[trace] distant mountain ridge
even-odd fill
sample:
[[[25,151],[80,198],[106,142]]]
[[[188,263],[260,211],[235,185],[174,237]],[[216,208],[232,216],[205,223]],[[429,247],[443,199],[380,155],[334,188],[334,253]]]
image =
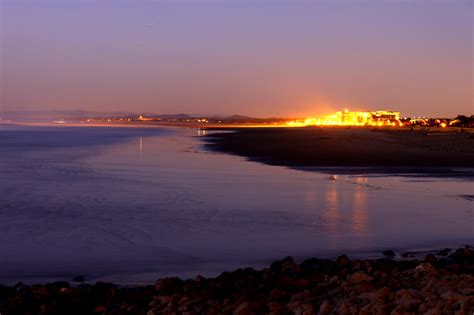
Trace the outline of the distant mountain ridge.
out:
[[[74,119],[89,118],[112,117],[121,117],[131,115],[131,113],[123,112],[101,112],[78,110],[69,111],[55,110],[49,111],[10,111],[0,112],[0,119],[6,120],[19,121],[26,121],[30,120],[41,121],[61,119]]]
[[[217,120],[228,120],[239,121],[260,119],[241,115],[192,115],[184,113],[170,114],[143,113],[127,112],[103,112],[80,110],[50,110],[46,111],[8,111],[0,112],[0,120],[23,121],[47,121],[64,119],[65,120],[77,120],[91,118],[91,119],[106,118],[120,118],[137,117],[141,115],[152,118],[159,118],[164,120],[177,119],[179,120],[203,117],[211,118]]]

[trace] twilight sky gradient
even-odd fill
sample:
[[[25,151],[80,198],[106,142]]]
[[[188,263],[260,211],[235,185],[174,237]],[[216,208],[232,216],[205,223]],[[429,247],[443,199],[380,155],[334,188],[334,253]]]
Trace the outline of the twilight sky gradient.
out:
[[[310,1],[288,0],[154,0],[0,0],[2,6],[0,36],[2,62],[0,66],[1,110],[34,110],[73,109],[170,113],[185,112],[199,114],[240,114],[256,116],[304,116],[323,113],[347,107],[351,109],[397,109],[408,115],[430,115],[453,116],[459,113],[474,114],[473,0],[319,0]]]

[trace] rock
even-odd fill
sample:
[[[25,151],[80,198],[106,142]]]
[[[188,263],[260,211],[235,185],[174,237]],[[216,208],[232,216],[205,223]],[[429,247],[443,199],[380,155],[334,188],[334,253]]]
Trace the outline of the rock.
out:
[[[267,307],[269,311],[270,314],[280,314],[282,312],[283,308],[279,303],[273,302],[269,302],[267,305]]]
[[[360,294],[366,292],[373,292],[375,288],[374,289],[374,285],[370,282],[366,281],[362,281],[358,283],[354,283],[351,289],[354,293]]]
[[[467,247],[455,251],[448,259],[427,255],[423,261],[382,259],[372,260],[354,260],[350,262],[346,256],[340,256],[336,261],[311,259],[298,266],[290,257],[275,263],[272,268],[259,271],[247,268],[225,273],[215,278],[206,279],[201,277],[184,281],[177,278],[167,278],[157,281],[156,286],[138,287],[119,287],[109,283],[83,284],[70,287],[68,282],[60,282],[31,286],[20,284],[10,287],[0,285],[0,314],[67,314],[73,312],[79,314],[90,314],[97,310],[99,314],[178,314],[197,315],[237,314],[241,315],[262,314],[282,315],[287,314],[357,314],[361,315],[378,314],[471,314],[474,310],[474,254],[471,248]]]
[[[435,264],[437,263],[437,258],[432,254],[427,254],[424,259],[424,260],[426,263]]]
[[[418,309],[418,312],[423,313],[424,313],[430,310],[436,306],[436,303],[432,301],[430,301],[421,304]]]
[[[67,288],[71,287],[70,286],[70,284],[66,281],[57,281],[53,283],[52,282],[52,287],[56,289]]]
[[[448,258],[453,260],[458,263],[465,264],[471,263],[470,264],[474,263],[474,251],[473,251],[468,247],[464,247],[466,248],[461,248],[456,250],[454,254],[449,255]]]
[[[446,269],[452,272],[459,272],[461,270],[462,266],[461,264],[457,263],[451,263],[446,266]]]
[[[398,309],[401,310],[409,312],[414,312],[418,310],[418,308],[422,302],[421,300],[417,299],[413,299],[406,297],[402,297],[404,298],[397,299],[395,302],[395,304],[399,306]]]
[[[377,302],[372,305],[371,306],[371,310],[369,314],[374,314],[379,315],[386,314],[388,313],[387,309],[387,305],[385,303],[379,302]]]
[[[329,279],[329,284],[333,284],[338,282],[339,280],[338,276],[334,276]]]
[[[222,305],[223,307],[227,307],[232,304],[232,299],[228,298],[227,298],[223,300]]]
[[[64,294],[69,294],[73,291],[69,288],[67,288],[63,287],[65,288],[60,288],[59,291],[59,293]]]
[[[297,308],[301,303],[302,305],[302,302],[300,301],[293,301],[295,302],[291,302],[287,304],[287,309],[291,312]]]
[[[185,296],[183,297],[182,298],[178,300],[177,304],[181,305],[185,305],[189,303],[190,299],[189,297]],[[215,303],[213,303],[209,305],[211,305]],[[209,304],[209,300],[208,303]]]
[[[429,310],[424,313],[424,315],[442,315],[442,311],[438,308],[433,308]]]
[[[172,298],[171,296],[157,296],[159,297],[155,297],[155,300],[159,302],[160,304],[165,305],[169,304],[171,302]]]
[[[252,303],[248,302],[243,302],[235,308],[232,314],[235,315],[252,315],[257,313],[256,310],[255,306]]]
[[[363,270],[367,271],[366,272],[370,274],[373,273],[374,270],[373,265],[370,261],[366,260],[364,262],[363,260],[361,267],[362,265]]]
[[[301,270],[298,264],[294,261],[292,257],[288,257],[280,261],[277,261],[271,264],[270,269],[271,270],[275,272],[288,273],[297,273]]]
[[[395,297],[397,300],[400,299],[414,299],[418,297],[419,295],[419,294],[416,290],[412,289],[400,289],[395,293]]]
[[[446,257],[444,256],[448,256],[451,251],[452,250],[448,248],[444,248],[446,249],[441,250],[436,253],[436,255]]]
[[[216,305],[221,305],[221,304],[218,300],[214,299],[210,299],[206,301],[205,301],[207,305],[211,306]],[[186,301],[186,304],[190,304],[196,301],[197,300],[193,300],[189,299],[190,300]]]
[[[272,289],[269,295],[269,301],[277,301],[283,299],[287,297],[287,293],[284,291],[277,289]]]
[[[318,315],[326,315],[330,314],[333,308],[331,304],[329,302],[325,300],[320,306],[319,308]]]
[[[305,288],[310,286],[311,282],[310,280],[306,279],[298,279],[288,282],[288,286],[301,289]]]
[[[292,295],[290,299],[291,302],[304,300],[306,298],[310,297],[311,295],[309,291],[307,290],[304,291],[293,295]]]
[[[337,314],[357,314],[358,312],[357,307],[352,304],[348,302],[342,302],[337,309]]]
[[[421,276],[425,274],[432,275],[436,275],[437,273],[436,269],[430,264],[428,263],[421,263],[415,268],[414,273],[415,278],[419,278]]]
[[[84,276],[80,275],[81,276],[77,276],[72,279],[73,282],[84,282],[85,280]]]
[[[231,304],[223,308],[223,313],[226,314],[230,314],[235,310],[238,305]]]
[[[97,306],[94,311],[96,313],[100,314],[104,314],[108,311],[107,310],[104,306]]]
[[[392,250],[386,250],[382,252],[382,255],[386,257],[395,257],[396,255],[394,251]]]
[[[377,290],[374,295],[373,298],[374,301],[386,301],[390,295],[391,294],[391,290],[387,287],[384,287]]]
[[[464,295],[474,295],[474,286],[471,288],[465,288],[460,290],[460,292]]]
[[[171,303],[176,304],[176,306],[183,297],[181,294],[173,294],[171,297]]]
[[[211,306],[207,312],[207,315],[217,315],[222,313],[222,310],[220,306],[216,304],[215,304]]]
[[[351,263],[350,259],[346,255],[342,255],[338,257],[337,256],[336,262],[338,266],[344,268],[344,267],[348,267]]]
[[[165,295],[169,295],[182,291],[182,287],[183,281],[178,278],[174,277],[169,277],[171,278],[164,278],[157,281],[155,285],[155,290],[159,292],[160,294]]]
[[[173,314],[177,313],[177,307],[171,303],[167,305],[163,310],[163,314]]]
[[[353,283],[360,283],[364,281],[366,281],[368,282],[373,280],[373,278],[365,273],[361,271],[353,273],[348,280]]]
[[[306,271],[315,271],[319,269],[319,264],[320,260],[316,258],[305,259],[300,265],[300,268]]]
[[[454,291],[451,290],[447,292],[441,294],[440,297],[445,300],[457,301],[465,298],[465,296]]]
[[[196,282],[201,283],[205,281],[206,279],[200,275],[197,275],[194,279],[193,277],[193,281]]]
[[[293,309],[293,314],[298,315],[310,315],[314,314],[314,307],[310,304],[302,304]]]

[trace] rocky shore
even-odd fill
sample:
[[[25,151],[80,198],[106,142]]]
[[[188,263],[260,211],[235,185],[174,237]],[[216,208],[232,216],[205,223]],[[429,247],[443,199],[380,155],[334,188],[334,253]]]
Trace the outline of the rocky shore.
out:
[[[0,286],[0,314],[188,314],[233,314],[237,315],[258,314],[464,314],[474,314],[474,250],[469,246],[452,251],[448,249],[427,255],[423,260],[393,258],[396,254],[390,251],[384,252],[385,258],[371,260],[351,259],[344,255],[334,260],[311,258],[298,264],[291,257],[272,263],[270,267],[259,271],[249,268],[226,272],[215,278],[206,279],[200,276],[189,280],[166,278],[158,280],[154,286],[127,288],[105,283],[71,285],[67,282],[28,286],[20,283],[12,287]],[[76,284],[84,279],[76,277]]]

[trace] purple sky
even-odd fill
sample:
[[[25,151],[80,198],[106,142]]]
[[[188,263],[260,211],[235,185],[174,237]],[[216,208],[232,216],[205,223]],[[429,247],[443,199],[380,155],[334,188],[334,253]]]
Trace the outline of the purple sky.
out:
[[[407,115],[430,115],[453,116],[459,113],[474,114],[473,77],[473,0],[324,0],[320,1],[276,0],[217,0],[213,1],[189,0],[0,0],[3,5],[1,21],[1,110],[34,110],[73,109],[170,113],[185,112],[199,114],[240,114],[258,116],[303,116],[323,113],[344,108],[357,109],[396,109]]]

